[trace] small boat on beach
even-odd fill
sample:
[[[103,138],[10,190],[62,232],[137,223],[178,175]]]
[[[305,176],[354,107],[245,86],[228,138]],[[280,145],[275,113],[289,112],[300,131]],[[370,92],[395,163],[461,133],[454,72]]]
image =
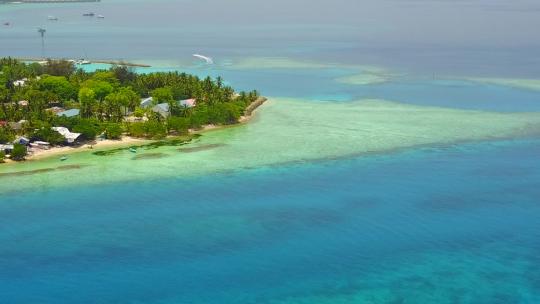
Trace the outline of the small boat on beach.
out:
[[[69,158],[68,157],[64,155],[64,157],[63,155],[60,159],[60,161],[65,161]]]

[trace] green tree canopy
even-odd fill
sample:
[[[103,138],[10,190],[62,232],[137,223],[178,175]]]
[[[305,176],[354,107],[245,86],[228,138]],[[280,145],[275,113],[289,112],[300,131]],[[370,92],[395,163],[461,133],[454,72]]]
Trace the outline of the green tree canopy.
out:
[[[69,77],[75,70],[74,63],[66,60],[48,60],[46,64],[41,68],[43,73],[55,76],[60,76]],[[40,65],[36,63],[32,66],[37,72],[40,69],[36,65]]]
[[[94,109],[96,105],[96,95],[93,89],[86,87],[82,87],[79,91],[78,95],[78,99],[80,104],[81,116],[84,117],[91,117],[93,113]]]
[[[95,97],[98,100],[103,100],[106,96],[114,91],[114,90],[113,86],[109,83],[105,81],[99,80],[90,79],[82,83],[81,87],[90,89],[94,91]]]
[[[153,98],[154,102],[159,103],[168,103],[174,100],[171,88],[169,87],[161,87],[163,88],[158,88],[152,91],[151,95]]]
[[[57,95],[60,99],[67,100],[71,99],[76,97],[77,91],[75,87],[63,76],[56,76],[44,75],[39,82],[39,86],[41,90],[46,90],[51,92]]]
[[[26,146],[19,144],[14,144],[14,147],[11,153],[11,159],[18,161],[24,160],[27,153],[27,149]]]
[[[121,124],[117,123],[108,123],[105,128],[105,137],[108,139],[120,139],[122,135],[123,131]]]

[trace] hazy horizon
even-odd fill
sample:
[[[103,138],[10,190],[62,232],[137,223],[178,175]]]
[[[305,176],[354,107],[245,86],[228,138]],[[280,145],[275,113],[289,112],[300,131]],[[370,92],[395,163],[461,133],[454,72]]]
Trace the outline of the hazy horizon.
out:
[[[47,56],[53,56],[167,60],[201,50],[220,56],[277,56],[302,58],[356,64],[374,64],[422,73],[465,74],[483,75],[504,73],[508,77],[540,77],[540,72],[535,67],[540,61],[540,4],[533,1],[515,1],[510,4],[503,1],[444,1],[408,0],[360,1],[344,0],[315,2],[300,0],[292,2],[280,0],[271,2],[238,0],[221,3],[215,0],[193,1],[160,0],[150,3],[144,1],[104,0],[100,3],[6,5],[0,8],[0,20],[13,22],[13,26],[0,28],[0,56],[39,56],[39,38],[34,29],[39,26],[47,27]],[[80,16],[86,9],[105,14],[107,19],[98,22]],[[55,15],[61,19],[57,22],[47,22],[47,15]]]

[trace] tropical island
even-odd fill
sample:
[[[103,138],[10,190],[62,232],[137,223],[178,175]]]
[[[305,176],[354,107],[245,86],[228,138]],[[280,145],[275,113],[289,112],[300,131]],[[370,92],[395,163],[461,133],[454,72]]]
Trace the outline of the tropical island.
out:
[[[221,77],[200,79],[199,77],[178,72],[161,72],[145,74],[135,73],[132,68],[121,65],[112,66],[107,70],[88,72],[76,68],[72,61],[50,59],[43,63],[28,63],[12,58],[2,58],[0,62],[0,162],[7,158],[17,161],[23,160],[29,155],[53,148],[69,146],[92,146],[98,139],[121,142],[124,138],[157,140],[172,136],[186,136],[208,127],[232,125],[245,121],[256,107],[265,101],[256,90],[249,92],[236,92],[231,86],[225,85]]]

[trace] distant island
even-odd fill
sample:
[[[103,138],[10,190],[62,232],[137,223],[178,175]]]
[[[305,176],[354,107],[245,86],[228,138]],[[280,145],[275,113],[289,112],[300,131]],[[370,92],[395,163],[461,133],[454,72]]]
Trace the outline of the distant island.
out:
[[[27,63],[11,58],[2,58],[0,62],[0,162],[7,158],[18,161],[23,160],[30,154],[37,154],[63,147],[92,147],[102,141],[125,143],[131,139],[135,142],[141,139],[161,139],[171,136],[189,137],[193,133],[204,129],[237,124],[247,120],[253,111],[266,100],[255,90],[248,92],[236,92],[231,86],[225,85],[221,77],[200,79],[199,77],[178,72],[161,72],[145,74],[137,74],[129,66],[113,65],[110,69],[87,72],[76,68],[72,61],[62,60],[49,60],[39,63]]]

